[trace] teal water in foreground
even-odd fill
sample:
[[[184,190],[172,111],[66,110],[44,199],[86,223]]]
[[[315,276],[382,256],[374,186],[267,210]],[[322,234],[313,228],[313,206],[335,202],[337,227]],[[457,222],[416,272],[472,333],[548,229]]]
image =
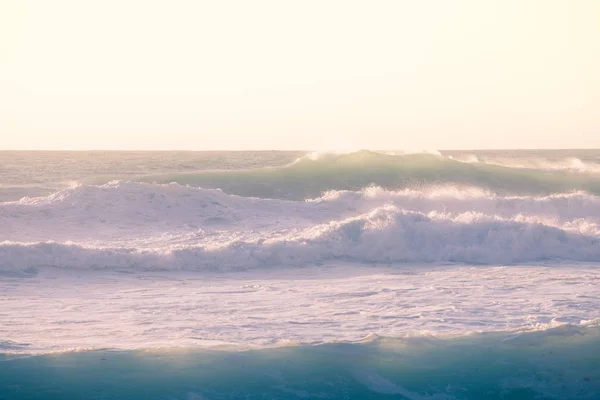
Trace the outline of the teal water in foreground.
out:
[[[93,351],[15,358],[5,355],[0,364],[0,399],[187,399],[395,399],[600,399],[600,327],[596,326],[564,326],[547,330],[519,334],[503,333],[480,334],[444,339],[423,336],[404,339],[390,339],[380,338],[360,343],[336,343],[314,346],[295,346],[254,350],[165,349],[141,351]]]

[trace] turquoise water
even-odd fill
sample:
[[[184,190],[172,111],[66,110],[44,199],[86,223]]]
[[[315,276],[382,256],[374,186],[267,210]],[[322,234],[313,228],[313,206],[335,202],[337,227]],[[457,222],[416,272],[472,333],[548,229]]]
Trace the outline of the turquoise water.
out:
[[[596,326],[568,326],[517,335],[506,333],[479,334],[441,340],[426,336],[403,339],[376,339],[362,343],[334,343],[316,346],[302,346],[240,351],[236,350],[167,349],[147,351],[95,351],[37,356],[17,359],[6,359],[0,363],[0,399],[166,399],[377,399],[500,399],[509,400],[542,399],[600,399],[600,328]]]
[[[151,175],[135,178],[140,181],[162,183],[177,182],[183,184],[208,188],[219,188],[228,193],[246,196],[298,200],[317,197],[327,190],[357,190],[372,185],[394,190],[408,188],[417,189],[433,185],[454,185],[478,187],[502,194],[548,194],[581,190],[596,194],[600,194],[600,175],[576,172],[568,169],[551,169],[517,168],[493,164],[460,162],[444,156],[428,154],[389,155],[367,151],[360,151],[351,154],[327,155],[317,159],[306,157],[284,167],[270,167],[242,170],[188,172]],[[94,183],[102,182],[95,179]]]
[[[327,190],[360,190],[366,186],[375,185],[390,189],[415,188],[431,185],[463,185],[483,188],[503,194],[546,194],[581,190],[600,195],[600,150],[452,151],[444,151],[438,154],[385,154],[364,150],[346,154],[308,154],[302,151],[294,152],[265,151],[259,152],[6,152],[0,152],[0,201],[17,200],[23,196],[36,196],[47,195],[72,183],[102,184],[114,180],[166,183],[174,182],[206,188],[221,188],[227,193],[248,196],[297,200],[317,197]]]

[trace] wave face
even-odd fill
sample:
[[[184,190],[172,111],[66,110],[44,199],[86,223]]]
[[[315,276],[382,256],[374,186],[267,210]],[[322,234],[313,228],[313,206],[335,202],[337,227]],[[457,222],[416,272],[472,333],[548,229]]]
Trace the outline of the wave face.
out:
[[[600,335],[597,323],[593,322],[584,325],[567,325],[548,330],[518,334],[495,333],[443,339],[424,336],[401,339],[372,338],[361,343],[334,343],[317,346],[304,346],[242,351],[179,349],[129,352],[95,351],[3,360],[0,378],[0,394],[14,400],[40,398],[64,399],[83,398],[106,399],[149,399],[208,400],[238,398],[251,399],[304,399],[309,398],[354,399],[469,400],[597,399],[600,392]]]
[[[551,260],[599,262],[600,258],[600,197],[582,192],[541,196],[504,196],[476,188],[439,187],[431,189],[391,191],[375,187],[354,191],[329,191],[320,197],[306,201],[254,198],[231,195],[215,189],[203,189],[172,184],[167,185],[127,182],[113,182],[105,185],[81,185],[44,197],[22,199],[16,202],[0,203],[0,237],[10,238],[0,243],[1,268],[13,270],[49,266],[76,268],[106,268],[217,270],[237,270],[268,266],[313,264],[337,259],[371,263],[421,262],[451,262],[485,264],[504,264]]]
[[[319,154],[305,156],[286,166],[230,171],[204,171],[200,172],[159,174],[136,178],[141,181],[160,183],[177,182],[181,184],[207,188],[219,188],[227,193],[247,196],[296,200],[319,197],[323,192],[331,190],[359,190],[365,187],[375,185],[391,190],[453,185],[480,187],[500,194],[527,195],[544,195],[581,190],[600,195],[600,174],[593,173],[595,167],[590,165],[579,168],[562,168],[563,163],[576,161],[560,161],[539,165],[535,163],[529,164],[519,161],[511,163],[503,159],[491,159],[489,163],[480,161],[475,162],[468,156],[444,156],[440,154],[417,153],[411,154],[386,154],[367,151],[346,154]],[[547,168],[552,164],[556,168]]]

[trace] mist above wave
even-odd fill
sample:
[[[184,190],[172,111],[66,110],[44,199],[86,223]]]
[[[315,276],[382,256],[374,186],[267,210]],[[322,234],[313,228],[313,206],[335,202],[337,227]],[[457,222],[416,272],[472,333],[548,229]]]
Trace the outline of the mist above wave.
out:
[[[567,157],[551,160],[539,157],[535,157],[524,159],[517,159],[509,157],[502,157],[498,156],[492,157],[483,157],[468,153],[457,156],[447,156],[451,159],[462,162],[469,163],[480,163],[520,169],[528,169],[552,171],[561,171],[594,174],[600,173],[600,163],[596,162],[583,161],[582,159],[575,157]]]

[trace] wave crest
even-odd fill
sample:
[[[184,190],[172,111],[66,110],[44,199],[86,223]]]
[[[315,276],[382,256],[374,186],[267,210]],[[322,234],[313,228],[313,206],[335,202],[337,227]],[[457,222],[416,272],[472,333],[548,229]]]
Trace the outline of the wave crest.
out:
[[[380,186],[389,190],[416,189],[429,186],[443,186],[452,185],[480,187],[501,195],[544,195],[581,190],[600,195],[600,175],[574,173],[570,170],[549,170],[520,168],[476,162],[463,162],[444,156],[430,153],[386,154],[363,150],[358,152],[338,154],[332,153],[318,153],[303,157],[286,166],[233,171],[210,171],[176,174],[164,174],[140,177],[140,181],[158,183],[177,182],[181,184],[207,188],[219,188],[227,193],[254,197],[299,200],[318,197],[329,190],[359,190],[368,186]]]
[[[332,260],[345,260],[372,263],[425,262],[449,262],[499,264],[537,261],[551,259],[600,262],[600,241],[596,235],[591,236],[521,219],[508,219],[476,213],[452,214],[432,212],[428,214],[401,210],[390,204],[355,217],[282,232],[259,232],[252,237],[240,239],[235,235],[220,235],[218,241],[208,241],[196,236],[177,236],[136,247],[86,243],[64,243],[50,242],[24,243],[4,242],[0,244],[0,254],[4,268],[23,269],[40,266],[54,266],[74,268],[88,268],[105,267],[151,269],[234,270],[262,267],[316,263]]]

